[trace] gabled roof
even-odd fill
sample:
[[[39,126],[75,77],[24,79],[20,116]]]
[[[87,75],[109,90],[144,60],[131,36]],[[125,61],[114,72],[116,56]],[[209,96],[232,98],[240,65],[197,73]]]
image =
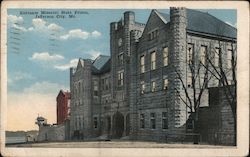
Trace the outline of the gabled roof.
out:
[[[170,15],[165,13],[158,12],[157,10],[153,10],[160,18],[165,24],[170,21]]]
[[[211,34],[214,35],[228,37],[233,38],[237,38],[237,29],[231,26],[215,17],[207,13],[195,10],[189,9],[187,9],[187,17],[188,21],[187,26],[187,30],[203,33]],[[168,14],[162,13],[158,11],[156,11],[157,15],[162,19],[163,19],[164,24],[166,21],[170,21],[170,15]]]
[[[78,69],[84,67],[84,62],[82,58],[79,58],[78,63],[76,69]]]
[[[111,57],[103,55],[100,55],[94,60],[93,65],[96,69],[100,70],[105,64],[109,59]]]
[[[61,94],[68,98],[70,98],[70,92],[66,91],[66,92],[61,89],[58,94],[57,97]]]
[[[106,72],[108,72],[110,70],[111,62],[110,56],[100,55],[93,61],[92,66],[93,64],[92,69],[92,73],[96,74],[100,74]]]

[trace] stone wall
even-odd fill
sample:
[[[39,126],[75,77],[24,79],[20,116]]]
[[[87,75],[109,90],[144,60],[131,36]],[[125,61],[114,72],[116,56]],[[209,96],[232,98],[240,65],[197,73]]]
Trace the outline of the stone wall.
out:
[[[204,107],[200,109],[199,114],[199,130],[202,136],[202,140],[211,144],[212,144],[235,145],[234,140],[235,133],[234,126],[235,124],[232,111],[230,104],[229,106],[228,98],[226,98],[223,88],[224,87],[218,87],[216,88],[210,88],[209,91],[209,107]],[[231,90],[233,90],[234,86],[230,86]]]
[[[39,126],[39,133],[37,139],[39,141],[61,141],[65,140],[65,126],[62,124],[58,125],[45,125]]]

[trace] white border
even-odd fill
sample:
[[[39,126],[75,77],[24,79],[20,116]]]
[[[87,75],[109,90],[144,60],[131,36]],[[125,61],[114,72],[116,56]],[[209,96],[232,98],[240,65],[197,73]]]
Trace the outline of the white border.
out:
[[[246,1],[233,2],[225,1],[173,1],[168,2],[162,1],[53,1],[7,1],[9,2],[3,1],[1,7],[1,76],[1,95],[0,99],[1,103],[0,114],[1,119],[0,123],[1,131],[0,141],[2,155],[7,156],[75,156],[124,156],[142,156],[146,157],[153,156],[157,157],[160,156],[245,156],[248,154],[249,144],[249,3]],[[237,107],[237,123],[238,121],[237,130],[237,147],[229,147],[214,149],[215,148],[207,149],[177,148],[166,149],[158,148],[149,148],[145,149],[139,148],[5,148],[5,134],[4,132],[6,124],[7,92],[7,48],[6,44],[7,40],[7,9],[12,8],[63,8],[96,9],[113,9],[111,8],[120,9],[138,9],[142,8],[149,9],[165,9],[171,7],[169,6],[203,9],[237,9],[237,26],[238,30],[237,34],[238,56],[238,64],[237,71],[238,81],[237,98],[238,102]]]

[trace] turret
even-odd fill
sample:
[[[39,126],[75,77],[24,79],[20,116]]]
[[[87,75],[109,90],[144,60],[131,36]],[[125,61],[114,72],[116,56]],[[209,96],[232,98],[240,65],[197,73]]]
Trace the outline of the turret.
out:
[[[117,30],[117,26],[118,26],[117,22],[113,22],[111,23],[110,24],[110,33],[111,33],[116,30]]]
[[[171,120],[172,123],[169,125],[175,126],[173,127],[178,128],[184,124],[185,124],[186,120],[186,111],[185,104],[180,104],[182,103],[179,96],[176,96],[175,92],[175,88],[179,90],[181,95],[184,95],[183,91],[181,90],[182,88],[180,80],[179,80],[176,72],[178,72],[184,82],[186,82],[186,41],[186,34],[187,20],[186,9],[184,8],[177,8],[174,7],[170,8],[170,38],[169,49],[170,65],[172,68],[171,73],[169,76],[169,81],[171,82],[169,85],[169,92],[171,97],[173,97],[171,104],[172,104],[171,111],[172,115],[170,116]],[[173,116],[175,115],[172,113],[178,114],[177,116]]]
[[[124,21],[125,25],[132,24],[136,23],[135,22],[135,13],[131,11],[126,11],[124,14]]]

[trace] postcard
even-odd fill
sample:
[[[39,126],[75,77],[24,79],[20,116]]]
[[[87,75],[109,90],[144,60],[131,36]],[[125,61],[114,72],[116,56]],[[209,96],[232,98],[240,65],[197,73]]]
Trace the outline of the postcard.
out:
[[[166,2],[162,1],[151,2],[147,1],[45,1],[34,2],[28,1],[10,1],[2,3],[1,16],[1,147],[1,155],[6,156],[244,156],[248,154],[249,134],[249,4],[244,2],[200,1],[183,2],[179,1]]]

